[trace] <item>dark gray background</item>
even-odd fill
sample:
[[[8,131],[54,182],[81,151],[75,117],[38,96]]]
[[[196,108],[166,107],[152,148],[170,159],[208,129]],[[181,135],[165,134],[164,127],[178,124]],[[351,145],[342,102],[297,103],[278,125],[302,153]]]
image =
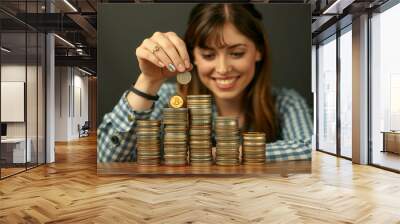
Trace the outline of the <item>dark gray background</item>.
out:
[[[139,4],[101,3],[98,9],[98,56],[98,111],[98,123],[101,122],[104,114],[111,111],[120,98],[122,94],[137,77],[140,73],[135,55],[135,50],[146,37],[150,37],[155,31],[167,32],[172,31],[183,37],[190,11],[194,4],[173,4],[159,3]],[[272,75],[273,85],[296,89],[299,93],[305,97],[311,109],[312,107],[311,78],[311,13],[309,5],[305,4],[256,4],[257,9],[263,14],[264,27],[268,34],[272,63]]]

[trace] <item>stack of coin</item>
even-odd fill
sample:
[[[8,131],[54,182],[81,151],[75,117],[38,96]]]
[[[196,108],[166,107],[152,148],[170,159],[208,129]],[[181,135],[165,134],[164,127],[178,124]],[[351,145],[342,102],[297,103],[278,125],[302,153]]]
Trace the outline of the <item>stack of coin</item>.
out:
[[[158,165],[160,162],[160,120],[137,120],[136,135],[137,139],[136,144],[137,156],[137,160],[138,164],[143,165]]]
[[[261,132],[246,132],[244,133],[243,134],[243,146],[242,150],[243,154],[243,163],[246,164],[263,164],[265,163],[266,155],[266,146],[265,148],[266,137],[265,133]]]
[[[187,164],[187,140],[188,118],[188,108],[164,108],[163,111],[164,137],[164,165],[174,165],[178,166]]]
[[[211,95],[187,95],[187,105],[190,111],[190,128],[189,132],[190,138],[190,159],[191,165],[211,165],[213,161],[212,158],[212,143],[211,139],[212,121],[212,99]]]
[[[238,122],[237,118],[233,117],[224,117],[218,116],[215,121],[216,145],[216,165],[239,165],[239,157],[240,139],[240,135],[238,126]]]

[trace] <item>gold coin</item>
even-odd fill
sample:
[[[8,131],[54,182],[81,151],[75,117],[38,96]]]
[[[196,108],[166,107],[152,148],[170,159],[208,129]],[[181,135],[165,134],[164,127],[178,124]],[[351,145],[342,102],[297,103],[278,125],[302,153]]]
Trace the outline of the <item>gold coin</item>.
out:
[[[171,97],[169,102],[171,107],[174,108],[181,108],[183,106],[183,102],[184,102],[182,98],[183,97],[181,97],[177,95]]]
[[[166,113],[174,114],[178,113],[182,113],[185,114],[189,111],[188,110],[187,108],[163,108],[163,112]]]
[[[138,126],[160,126],[160,122],[161,124],[160,120],[138,120],[136,121]]]
[[[207,95],[203,94],[205,95],[188,95],[188,98],[193,99],[209,99],[213,97],[211,95]]]

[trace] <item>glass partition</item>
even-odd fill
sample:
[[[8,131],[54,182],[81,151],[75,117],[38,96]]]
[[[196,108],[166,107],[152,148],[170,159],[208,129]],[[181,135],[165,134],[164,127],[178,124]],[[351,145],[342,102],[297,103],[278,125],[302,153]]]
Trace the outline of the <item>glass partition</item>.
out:
[[[37,80],[38,72],[38,68],[37,64],[38,60],[38,51],[37,47],[38,37],[37,32],[29,31],[27,34],[27,53],[28,51],[27,60],[27,97],[26,101],[27,107],[26,106],[27,114],[27,141],[28,145],[26,149],[30,151],[30,157],[28,161],[27,166],[29,168],[37,165],[37,150],[38,146],[37,142],[37,131],[38,124],[37,126],[38,118],[37,120],[38,112],[37,114],[38,104],[37,100],[38,96]]]
[[[31,154],[29,150],[29,146],[26,141],[26,104],[26,80],[27,70],[26,61],[27,57],[26,44],[26,32],[16,32],[4,33],[1,34],[1,44],[2,48],[1,65],[1,122],[6,125],[6,133],[2,134],[1,147],[1,156],[2,166],[1,175],[4,177],[26,170],[26,161],[30,162]]]
[[[37,161],[39,165],[44,164],[46,160],[45,141],[45,109],[46,103],[45,105],[46,83],[45,85],[46,77],[45,71],[46,59],[46,49],[45,47],[46,43],[45,34],[41,33],[38,33],[38,61],[37,68],[38,72],[37,77],[37,99],[38,103],[37,108],[37,139]]]
[[[45,163],[45,65],[46,56],[45,47],[46,42],[44,33],[29,25],[30,21],[23,22],[14,17],[12,13],[4,13],[3,10],[0,14],[0,37],[1,55],[0,59],[1,103],[0,107],[2,128],[1,133],[2,137],[0,147],[0,177],[1,179],[36,166]],[[43,7],[45,1],[18,1],[18,8],[15,9],[20,17],[24,12],[33,13],[40,13],[44,12]],[[10,1],[8,3],[2,2],[0,6],[9,7],[16,4]],[[31,17],[34,19],[38,17]]]

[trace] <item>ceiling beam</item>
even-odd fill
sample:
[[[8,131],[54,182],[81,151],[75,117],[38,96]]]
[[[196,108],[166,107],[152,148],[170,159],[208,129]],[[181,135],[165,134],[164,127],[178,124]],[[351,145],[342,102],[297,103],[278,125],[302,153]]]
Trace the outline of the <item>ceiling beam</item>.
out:
[[[58,66],[78,66],[87,67],[94,71],[96,71],[97,61],[96,57],[84,56],[55,56],[55,65]]]
[[[90,37],[85,40],[89,43],[92,40],[96,40],[97,36],[97,32],[96,28],[91,25],[86,18],[79,14],[68,14],[67,16],[72,20],[78,25],[82,28],[82,30]],[[96,46],[96,41],[92,41],[93,42],[89,44],[92,46]]]

